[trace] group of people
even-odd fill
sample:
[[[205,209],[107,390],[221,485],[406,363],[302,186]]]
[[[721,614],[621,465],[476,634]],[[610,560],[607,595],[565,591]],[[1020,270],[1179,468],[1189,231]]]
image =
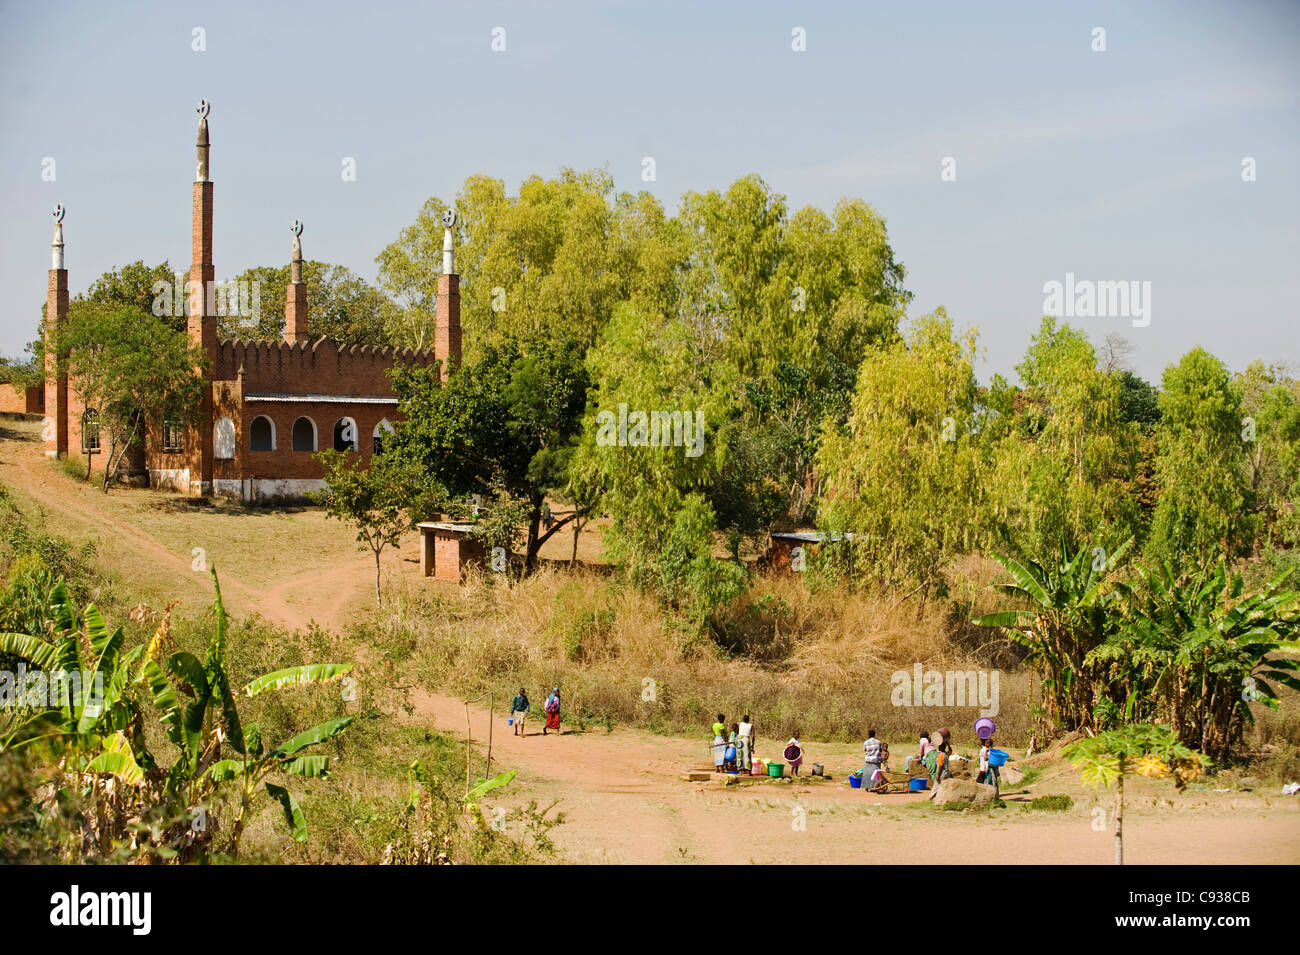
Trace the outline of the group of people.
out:
[[[746,774],[752,773],[755,757],[756,734],[754,724],[749,714],[744,714],[739,722],[733,722],[728,726],[725,714],[719,713],[711,727],[713,738],[712,747],[715,771]],[[800,732],[797,728],[794,734],[788,741],[782,754],[793,775],[799,775],[803,759],[802,748],[799,738]]]
[[[930,733],[923,731],[920,736],[917,752],[908,756],[903,770],[910,773],[912,761],[919,761],[928,772],[934,786],[953,775],[952,769],[953,751],[950,728],[944,727],[935,732],[938,742],[933,741]],[[864,780],[878,781],[881,777],[877,776],[887,762],[888,756],[887,744],[879,744],[873,747],[875,733],[873,729],[864,743],[865,761]],[[992,734],[981,739],[977,782],[990,784],[998,791],[1000,774],[998,766],[991,763],[990,754],[994,748]],[[879,755],[881,745],[884,750],[884,759],[872,759],[873,753]]]
[[[746,713],[740,722],[728,725],[724,714],[719,713],[711,727],[715,771],[746,773],[751,772],[756,737],[750,716]],[[934,786],[953,775],[952,762],[954,758],[950,729],[946,727],[936,730],[934,742],[929,732],[921,732],[917,751],[907,757],[903,771],[910,773],[913,761],[920,762],[927,771]],[[864,764],[861,774],[863,791],[883,789],[890,756],[888,743],[878,737],[876,729],[870,728],[863,744]],[[990,784],[997,790],[999,786],[999,768],[990,760],[993,744],[992,735],[981,739],[978,782]],[[804,758],[798,729],[782,751],[793,775],[798,775]]]
[[[525,722],[531,707],[525,688],[521,687],[518,694],[511,702],[510,720],[515,735],[525,736]],[[554,687],[544,703],[545,722],[543,728],[543,735],[547,735],[551,729],[559,733],[561,728],[560,717],[561,696],[558,687]]]

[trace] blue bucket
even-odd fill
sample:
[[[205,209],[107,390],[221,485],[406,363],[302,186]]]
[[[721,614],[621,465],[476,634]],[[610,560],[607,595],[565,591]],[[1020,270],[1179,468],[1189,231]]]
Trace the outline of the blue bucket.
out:
[[[910,791],[923,791],[927,788],[928,780],[924,777],[916,777],[909,779],[908,786]]]
[[[851,788],[858,789],[862,787],[862,779],[860,775],[854,774],[849,775],[849,783]]]
[[[999,749],[990,749],[987,760],[990,766],[1001,766],[1005,764],[1009,758],[1009,754]]]

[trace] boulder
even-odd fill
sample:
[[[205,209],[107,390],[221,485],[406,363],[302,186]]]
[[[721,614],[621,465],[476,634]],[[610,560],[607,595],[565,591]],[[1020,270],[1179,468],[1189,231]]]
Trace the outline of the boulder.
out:
[[[933,792],[931,798],[938,805],[957,803],[978,807],[991,804],[996,797],[996,791],[993,786],[977,783],[972,780],[948,778],[942,781]]]

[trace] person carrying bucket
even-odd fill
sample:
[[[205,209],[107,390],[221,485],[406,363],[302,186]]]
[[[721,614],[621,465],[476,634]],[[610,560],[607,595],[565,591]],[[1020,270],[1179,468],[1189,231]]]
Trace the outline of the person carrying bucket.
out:
[[[994,722],[985,716],[975,722],[975,731],[982,744],[979,754],[979,774],[976,782],[993,785],[996,795],[999,791],[999,780],[1000,776],[997,760],[991,757],[992,753],[996,752],[993,747]]]
[[[803,761],[803,752],[800,740],[800,730],[796,729],[793,735],[786,745],[783,755],[790,767],[794,776],[798,776],[800,772],[800,767]]]
[[[526,694],[525,689],[521,687],[518,694],[513,700],[511,706],[510,720],[514,730],[515,735],[525,735],[524,729],[526,716],[530,708],[530,702]]]
[[[990,760],[990,754],[993,747],[992,737],[983,740],[979,754],[979,763],[980,771],[977,778],[977,782],[994,786],[995,791],[995,797],[1000,793],[999,782],[999,767]]]

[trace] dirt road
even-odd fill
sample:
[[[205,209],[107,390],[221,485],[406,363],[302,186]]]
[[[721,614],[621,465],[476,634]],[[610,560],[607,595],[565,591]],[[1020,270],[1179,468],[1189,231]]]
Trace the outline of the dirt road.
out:
[[[513,736],[499,708],[493,728],[493,770],[518,769],[519,778],[502,805],[557,800],[568,821],[554,833],[567,860],[578,862],[705,863],[1111,863],[1112,833],[1095,829],[1096,811],[1111,812],[1112,796],[1082,789],[1068,767],[1054,769],[1025,796],[1008,795],[1009,808],[979,814],[935,813],[922,795],[872,796],[847,788],[844,775],[860,763],[857,747],[807,742],[808,764],[821,761],[835,777],[832,781],[783,783],[763,780],[735,786],[684,782],[682,772],[707,762],[707,741],[668,738],[628,729],[542,736],[536,720],[523,738]],[[177,495],[126,489],[104,494],[71,478],[41,456],[37,421],[0,419],[0,479],[24,504],[42,507],[52,528],[76,540],[94,537],[103,562],[145,595],[182,599],[190,610],[211,602],[210,582],[196,567],[195,547],[220,565],[223,592],[234,612],[254,612],[291,628],[345,626],[373,600],[373,564],[344,527],[309,509],[286,513],[251,511],[232,506],[201,507]],[[1125,827],[1127,861],[1137,864],[1294,863],[1300,860],[1300,799],[1261,794],[1215,793],[1206,787],[1171,800],[1169,785],[1143,780],[1132,786]],[[455,698],[416,693],[414,720],[464,737],[466,707]],[[1066,813],[1029,812],[1024,806],[1030,795],[1069,793],[1076,806]],[[386,555],[385,575],[416,576],[409,547]],[[488,739],[488,714],[474,707],[470,719],[476,744]],[[760,753],[774,753],[777,746],[760,741]]]

